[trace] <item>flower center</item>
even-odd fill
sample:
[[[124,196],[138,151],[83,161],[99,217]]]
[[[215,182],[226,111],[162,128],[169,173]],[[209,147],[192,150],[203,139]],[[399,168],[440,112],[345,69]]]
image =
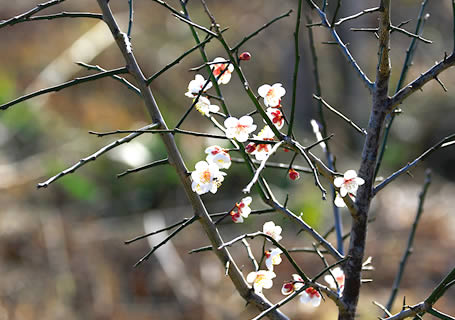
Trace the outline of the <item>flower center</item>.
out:
[[[201,181],[204,183],[209,183],[211,179],[211,174],[209,170],[205,170],[201,175]]]

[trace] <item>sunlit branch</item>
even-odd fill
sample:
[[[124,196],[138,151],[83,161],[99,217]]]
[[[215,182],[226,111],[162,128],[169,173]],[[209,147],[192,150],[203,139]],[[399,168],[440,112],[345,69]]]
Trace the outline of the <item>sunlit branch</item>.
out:
[[[262,161],[260,165],[256,171],[251,181],[250,182],[243,190],[244,193],[250,193],[251,187],[257,182],[262,170],[265,168],[266,163],[270,156],[272,156],[284,142],[285,141],[281,141],[277,143],[276,143],[270,151]]]
[[[355,19],[366,14],[375,12],[379,10],[379,7],[376,7],[372,8],[366,9],[356,14],[342,18],[339,19],[335,24],[335,26],[337,26],[347,21]]]

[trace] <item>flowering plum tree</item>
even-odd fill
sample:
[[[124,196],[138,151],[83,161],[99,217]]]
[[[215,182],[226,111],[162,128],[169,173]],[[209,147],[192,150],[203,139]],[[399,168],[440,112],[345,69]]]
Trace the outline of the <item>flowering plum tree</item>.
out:
[[[274,85],[249,83],[241,63],[254,63],[253,54],[239,50],[252,38],[258,36],[274,23],[289,16],[290,12],[277,17],[244,38],[235,45],[229,45],[224,36],[225,31],[218,23],[204,0],[199,0],[212,25],[206,27],[191,19],[188,10],[188,0],[180,0],[181,11],[162,0],[153,0],[154,4],[164,7],[176,18],[190,28],[196,45],[154,76],[147,78],[137,60],[130,40],[133,21],[133,0],[129,0],[130,22],[127,31],[121,30],[107,0],[97,0],[101,14],[65,12],[39,17],[39,12],[65,0],[49,0],[24,13],[0,23],[0,28],[27,21],[70,17],[101,18],[110,30],[124,59],[124,67],[101,72],[28,94],[1,105],[0,109],[5,110],[21,102],[42,94],[105,77],[113,77],[122,80],[121,75],[128,74],[134,78],[134,83],[122,82],[139,94],[151,118],[150,124],[139,129],[94,133],[100,136],[123,133],[127,135],[38,185],[39,188],[45,188],[65,175],[70,174],[107,151],[147,133],[159,135],[166,148],[168,158],[156,161],[133,172],[161,165],[170,165],[175,169],[195,214],[192,218],[181,222],[178,229],[166,241],[195,221],[200,222],[211,245],[203,249],[214,251],[241,297],[259,309],[260,314],[254,318],[288,319],[278,308],[298,296],[302,303],[317,307],[324,303],[324,296],[337,306],[340,320],[352,320],[356,317],[363,270],[370,270],[371,258],[365,259],[365,242],[370,204],[378,192],[433,152],[454,144],[454,135],[445,138],[412,162],[381,181],[375,181],[387,141],[387,136],[398,106],[408,97],[432,80],[440,82],[438,75],[455,64],[455,53],[445,54],[439,62],[406,85],[404,79],[418,41],[429,41],[422,37],[420,23],[413,33],[391,23],[391,0],[378,0],[378,6],[343,18],[339,17],[340,0],[332,2],[336,8],[329,18],[328,1],[296,0],[295,39],[295,64],[292,88],[285,89],[278,79],[263,79]],[[324,100],[319,89],[314,96],[321,109],[325,107],[363,135],[363,151],[358,163],[358,170],[348,169],[344,174],[337,171],[329,145],[331,136],[327,136],[328,129],[324,119],[311,120],[315,142],[307,147],[297,140],[294,131],[296,116],[296,98],[300,53],[299,40],[302,11],[317,16],[318,22],[309,26],[316,83],[318,80],[317,57],[310,28],[317,26],[327,29],[333,40],[371,95],[370,115],[367,128],[363,129]],[[331,243],[300,216],[278,201],[263,174],[271,164],[269,159],[279,152],[292,152],[292,162],[277,165],[287,170],[290,180],[298,180],[301,171],[312,174],[316,186],[320,191],[323,199],[327,199],[327,192],[321,182],[322,177],[330,187],[329,200],[334,208],[334,229],[337,236],[335,245]],[[325,267],[314,277],[307,276],[304,266],[298,264],[285,246],[282,227],[271,221],[251,232],[228,241],[222,239],[217,223],[229,215],[234,223],[242,223],[252,215],[271,211],[283,215],[312,236],[315,242],[313,252],[321,258]],[[200,51],[203,64],[193,70],[206,70],[206,76],[198,73],[180,92],[193,102],[174,128],[169,128],[149,86],[156,77],[177,64],[183,57],[196,50]],[[337,32],[338,25],[368,14],[377,14],[379,22],[377,28],[362,31],[374,32],[378,40],[378,56],[375,80],[370,80]],[[233,152],[240,154],[246,171],[250,176],[250,183],[241,190],[248,195],[235,203],[230,210],[220,215],[208,212],[201,195],[222,192],[222,184],[229,176]],[[433,308],[436,302],[455,281],[454,268],[423,301],[414,305],[404,305],[401,311],[395,314],[390,312],[406,261],[404,257],[389,301],[385,307],[380,305],[387,319],[421,318],[427,312],[440,319],[454,319]],[[183,155],[175,139],[176,134],[222,139],[232,144],[232,149],[208,144],[192,172],[188,171]],[[389,96],[391,67],[389,53],[391,32],[403,33],[412,39],[397,91]],[[245,276],[227,249],[238,242],[261,237],[271,247],[263,252],[259,264],[253,254],[249,255],[255,269]],[[238,79],[255,110],[247,114],[231,114],[228,101],[222,96],[222,87]],[[284,259],[296,270],[282,286],[283,299],[275,303],[269,301],[264,290],[277,286],[273,281]],[[200,112],[200,121],[206,121],[218,130],[219,135],[179,129],[193,108]],[[348,250],[344,251],[340,211],[345,206],[352,217]],[[204,47],[210,40],[219,42],[224,50],[222,56],[209,61]],[[282,105],[287,92],[292,94],[289,113]],[[326,156],[326,161],[319,159],[311,149],[320,147]],[[308,168],[294,166],[296,156],[307,162]],[[260,202],[268,206],[266,210],[252,210],[250,206]],[[159,246],[157,246],[141,258],[136,265],[143,264]],[[424,19],[425,0],[418,17],[419,23]],[[425,182],[421,205],[429,182],[429,176]],[[329,265],[325,256],[330,256],[335,262]],[[453,14],[455,18],[455,0],[451,0]],[[413,244],[411,236],[408,248]],[[220,106],[211,103],[216,100]],[[200,34],[206,37],[201,41]]]

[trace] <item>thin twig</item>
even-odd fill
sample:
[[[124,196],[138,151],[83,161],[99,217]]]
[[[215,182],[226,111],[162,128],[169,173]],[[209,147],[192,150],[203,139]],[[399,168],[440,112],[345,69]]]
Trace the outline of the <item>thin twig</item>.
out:
[[[159,71],[154,74],[146,80],[147,84],[149,84],[159,76],[166,71],[172,67],[177,64],[185,57],[189,54],[198,49],[202,47],[213,39],[213,36],[209,36],[208,38],[194,46],[190,49],[186,51],[173,61],[168,64],[163,68]],[[226,29],[222,30],[222,32],[227,31],[227,27]]]
[[[24,22],[44,20],[50,20],[62,18],[87,18],[102,19],[102,15],[101,14],[86,12],[68,12],[64,11],[59,13],[53,14],[34,16],[28,18],[19,22]]]
[[[366,130],[355,124],[351,119],[347,117],[337,110],[331,106],[321,97],[319,97],[315,95],[313,95],[313,98],[319,101],[321,101],[324,106],[331,111],[341,118],[349,124],[356,130],[360,133],[364,135],[366,134]]]
[[[195,216],[190,219],[189,219],[182,224],[175,230],[166,237],[165,239],[155,246],[146,254],[139,260],[134,264],[134,268],[138,266],[145,261],[149,259],[149,258],[155,251],[174,237],[185,228],[192,223],[197,220],[197,216]]]
[[[129,19],[127,35],[131,40],[131,33],[133,24],[134,14],[134,5],[133,0],[128,0],[129,10]]]
[[[288,170],[289,169],[289,165],[284,163],[268,162],[264,165],[268,168],[284,169]],[[293,165],[293,169],[299,172],[309,173],[313,173],[313,172],[310,168],[297,165]],[[235,163],[245,163],[244,159],[235,158],[231,158],[231,161]],[[258,160],[252,160],[252,162],[256,164],[260,164],[262,162]]]
[[[258,29],[250,34],[246,36],[230,50],[234,52],[238,50],[242,45],[252,38],[257,35],[262,31],[267,28],[272,24],[280,20],[281,19],[289,16],[293,10],[292,9],[287,12],[275,18],[268,22]]]
[[[33,15],[47,8],[65,1],[66,0],[51,0],[46,2],[39,4],[35,7],[24,13],[16,16],[7,20],[3,21],[0,22],[0,28],[2,28],[6,26],[11,26],[15,24],[23,21],[26,20]]]
[[[333,38],[338,44],[341,49],[343,54],[361,79],[368,89],[372,92],[373,88],[373,83],[371,82],[353,57],[349,50],[343,42],[336,31],[334,27],[332,29],[327,17],[326,13],[319,8],[312,0],[307,0],[310,6],[315,9],[318,13],[322,21],[323,25],[329,29],[331,33]]]
[[[432,41],[424,38],[417,34],[412,33],[402,28],[397,27],[395,26],[391,26],[391,30],[393,31],[397,31],[406,35],[410,37],[415,38],[425,43],[432,44]]]
[[[246,239],[242,239],[241,243],[245,246],[247,253],[247,254],[253,265],[254,271],[258,271],[259,270],[259,266],[253,254],[250,246]]]
[[[391,292],[390,296],[386,305],[387,310],[392,310],[393,304],[399,288],[402,276],[403,276],[406,263],[408,258],[413,250],[413,244],[414,238],[416,231],[421,215],[423,211],[423,206],[426,194],[428,189],[431,182],[431,171],[427,170],[422,190],[419,195],[419,201],[416,215],[408,238],[407,245],[399,264],[399,268],[394,281]]]
[[[416,165],[421,161],[422,161],[432,153],[437,150],[443,148],[445,143],[454,139],[455,139],[455,133],[444,138],[423,153],[417,158],[385,179],[381,183],[375,187],[373,191],[373,195],[375,195],[387,185],[393,181],[398,177]],[[450,146],[451,144],[446,145]]]
[[[82,159],[78,162],[69,168],[65,170],[50,178],[44,182],[37,185],[38,188],[46,188],[52,183],[62,177],[68,174],[74,173],[78,169],[86,164],[91,161],[95,161],[98,157],[116,147],[122,144],[129,142],[143,133],[144,132],[136,132],[132,133],[125,137],[117,140],[109,144],[98,150],[98,151],[87,157]],[[144,130],[151,128],[157,127],[159,124],[151,124],[141,128]]]
[[[347,21],[355,19],[366,14],[375,12],[379,10],[381,8],[377,7],[373,7],[373,8],[366,9],[356,14],[342,18],[339,19],[335,24],[335,26],[337,26]]]
[[[130,169],[127,170],[119,174],[117,174],[117,178],[120,178],[124,176],[129,174],[134,173],[145,170],[150,168],[169,163],[168,159],[167,158],[165,159],[158,160],[153,162],[136,168]]]
[[[191,26],[196,28],[214,37],[217,37],[217,34],[211,31],[206,28],[195,23],[181,16],[174,13],[172,13],[172,15],[182,22],[186,23]]]
[[[141,95],[140,90],[135,86],[124,78],[117,75],[112,75],[111,78],[112,78],[119,81],[120,82],[139,96]],[[95,70],[103,72],[104,72],[108,71],[104,69],[97,65],[93,65],[87,64],[83,62],[76,62],[77,65],[87,68],[89,70]]]
[[[101,72],[96,74],[83,77],[76,78],[72,80],[59,85],[54,86],[43,89],[24,95],[13,100],[0,106],[0,109],[5,110],[14,105],[32,98],[38,96],[51,92],[56,92],[62,89],[75,85],[87,82],[114,75],[123,74],[128,72],[126,67],[122,67],[104,72]]]
[[[297,85],[299,65],[300,59],[299,36],[300,26],[301,20],[302,4],[303,0],[298,0],[298,9],[295,28],[294,35],[294,52],[295,58],[294,69],[293,80],[292,95],[291,112],[289,124],[288,129],[288,136],[292,136],[293,132],[293,128],[295,116],[296,101],[297,91]]]
[[[146,234],[138,236],[132,239],[124,241],[124,244],[130,244],[139,240],[146,238],[150,236],[164,232],[172,229],[183,224],[188,221],[194,218],[194,217],[190,218],[185,218],[182,220],[169,226],[163,228]]]
[[[248,185],[242,190],[245,193],[250,193],[251,188],[257,181],[262,171],[265,167],[265,165],[270,156],[272,156],[284,142],[285,141],[281,141],[277,143],[276,143],[271,150],[262,161],[259,167],[256,171],[252,179]]]

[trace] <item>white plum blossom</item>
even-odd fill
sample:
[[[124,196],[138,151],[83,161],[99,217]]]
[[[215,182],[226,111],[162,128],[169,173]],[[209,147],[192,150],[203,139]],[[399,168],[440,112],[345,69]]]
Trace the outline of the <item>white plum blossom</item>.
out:
[[[252,199],[249,195],[248,197],[243,198],[240,203],[236,203],[235,207],[230,213],[232,219],[234,223],[243,223],[244,219],[248,218],[248,217],[251,212],[251,208],[248,206],[252,203]]]
[[[231,165],[231,158],[228,152],[224,149],[216,145],[205,148],[205,153],[207,153],[206,161],[209,163],[213,163],[217,165],[220,169],[228,169]]]
[[[346,207],[346,203],[345,203],[343,198],[342,198],[338,192],[336,192],[336,196],[334,202],[335,206],[339,207],[340,208]],[[351,193],[348,193],[349,197],[354,201],[355,201],[355,194]]]
[[[230,81],[231,77],[231,74],[234,70],[234,66],[230,63],[216,63],[219,62],[223,62],[227,60],[221,57],[216,57],[218,58],[215,58],[210,66],[211,69],[213,74],[218,80],[217,79],[218,84],[226,84]]]
[[[268,235],[272,237],[274,240],[279,241],[282,239],[282,236],[280,235],[282,231],[282,229],[280,226],[274,225],[276,224],[272,221],[267,221],[269,222],[264,223],[263,228],[263,232]]]
[[[337,284],[340,293],[343,292],[344,288],[345,280],[345,275],[342,269],[338,267],[337,267],[332,270],[331,271],[332,275],[328,275],[324,276],[324,279],[329,285],[332,289],[337,289]],[[334,277],[336,281],[336,283],[335,284]]]
[[[261,144],[251,143],[246,146],[246,151],[250,153],[256,157],[256,160],[261,161],[265,159],[269,154],[273,146],[274,145],[268,144]],[[259,133],[258,135],[254,135],[253,138],[258,140],[273,141],[274,139],[274,134],[272,130],[271,130],[269,126],[265,126]]]
[[[355,194],[359,186],[364,184],[365,180],[357,176],[357,174],[355,170],[349,170],[345,172],[343,177],[339,177],[335,178],[334,183],[335,187],[340,188],[340,196],[345,197],[348,193]]]
[[[250,272],[247,276],[247,282],[252,283],[253,285],[254,290],[256,294],[262,294],[262,288],[269,289],[273,286],[273,282],[272,279],[276,277],[276,275],[273,271],[265,270],[260,270],[256,272]]]
[[[205,161],[199,161],[195,166],[195,171],[193,171],[191,175],[192,181],[192,190],[200,195],[208,192],[215,193],[223,180],[226,173],[219,171],[219,167],[213,163],[209,163]]]
[[[196,73],[195,78],[195,79],[190,81],[188,87],[188,91],[184,94],[188,97],[192,98],[196,98],[201,90],[202,90],[206,82],[206,81],[202,75]],[[209,81],[205,87],[204,90],[205,91],[211,88],[213,84]]]
[[[300,302],[304,303],[308,303],[312,305],[313,307],[317,307],[320,305],[321,301],[321,295],[315,288],[311,287],[309,287],[302,292],[300,296]]]
[[[267,108],[266,112],[268,116],[273,123],[277,128],[277,129],[281,129],[284,125],[284,117],[282,111],[278,108],[274,108],[270,107],[272,108]]]
[[[265,84],[259,87],[258,90],[259,95],[264,98],[264,103],[266,107],[276,107],[280,105],[281,101],[281,97],[285,95],[286,92],[281,83],[275,83],[275,84],[271,86],[267,84]]]
[[[283,253],[281,249],[277,248],[274,248],[274,249],[266,251],[265,254],[266,259],[265,262],[266,266],[268,270],[273,271],[273,266],[276,265],[280,264],[282,262],[281,253]]]
[[[234,138],[239,142],[243,142],[247,141],[250,133],[256,130],[257,126],[253,122],[253,118],[249,116],[243,116],[239,119],[235,118],[236,117],[231,117],[227,118],[224,122],[224,126],[226,127],[226,137],[231,139]]]
[[[196,102],[195,107],[202,115],[207,116],[209,117],[211,112],[213,113],[219,111],[219,106],[211,104],[209,99],[205,97],[200,96],[197,103]]]
[[[281,291],[283,295],[288,295],[295,291],[296,291],[302,288],[304,285],[303,279],[297,274],[292,274],[293,280],[292,282],[287,282],[283,284]]]

